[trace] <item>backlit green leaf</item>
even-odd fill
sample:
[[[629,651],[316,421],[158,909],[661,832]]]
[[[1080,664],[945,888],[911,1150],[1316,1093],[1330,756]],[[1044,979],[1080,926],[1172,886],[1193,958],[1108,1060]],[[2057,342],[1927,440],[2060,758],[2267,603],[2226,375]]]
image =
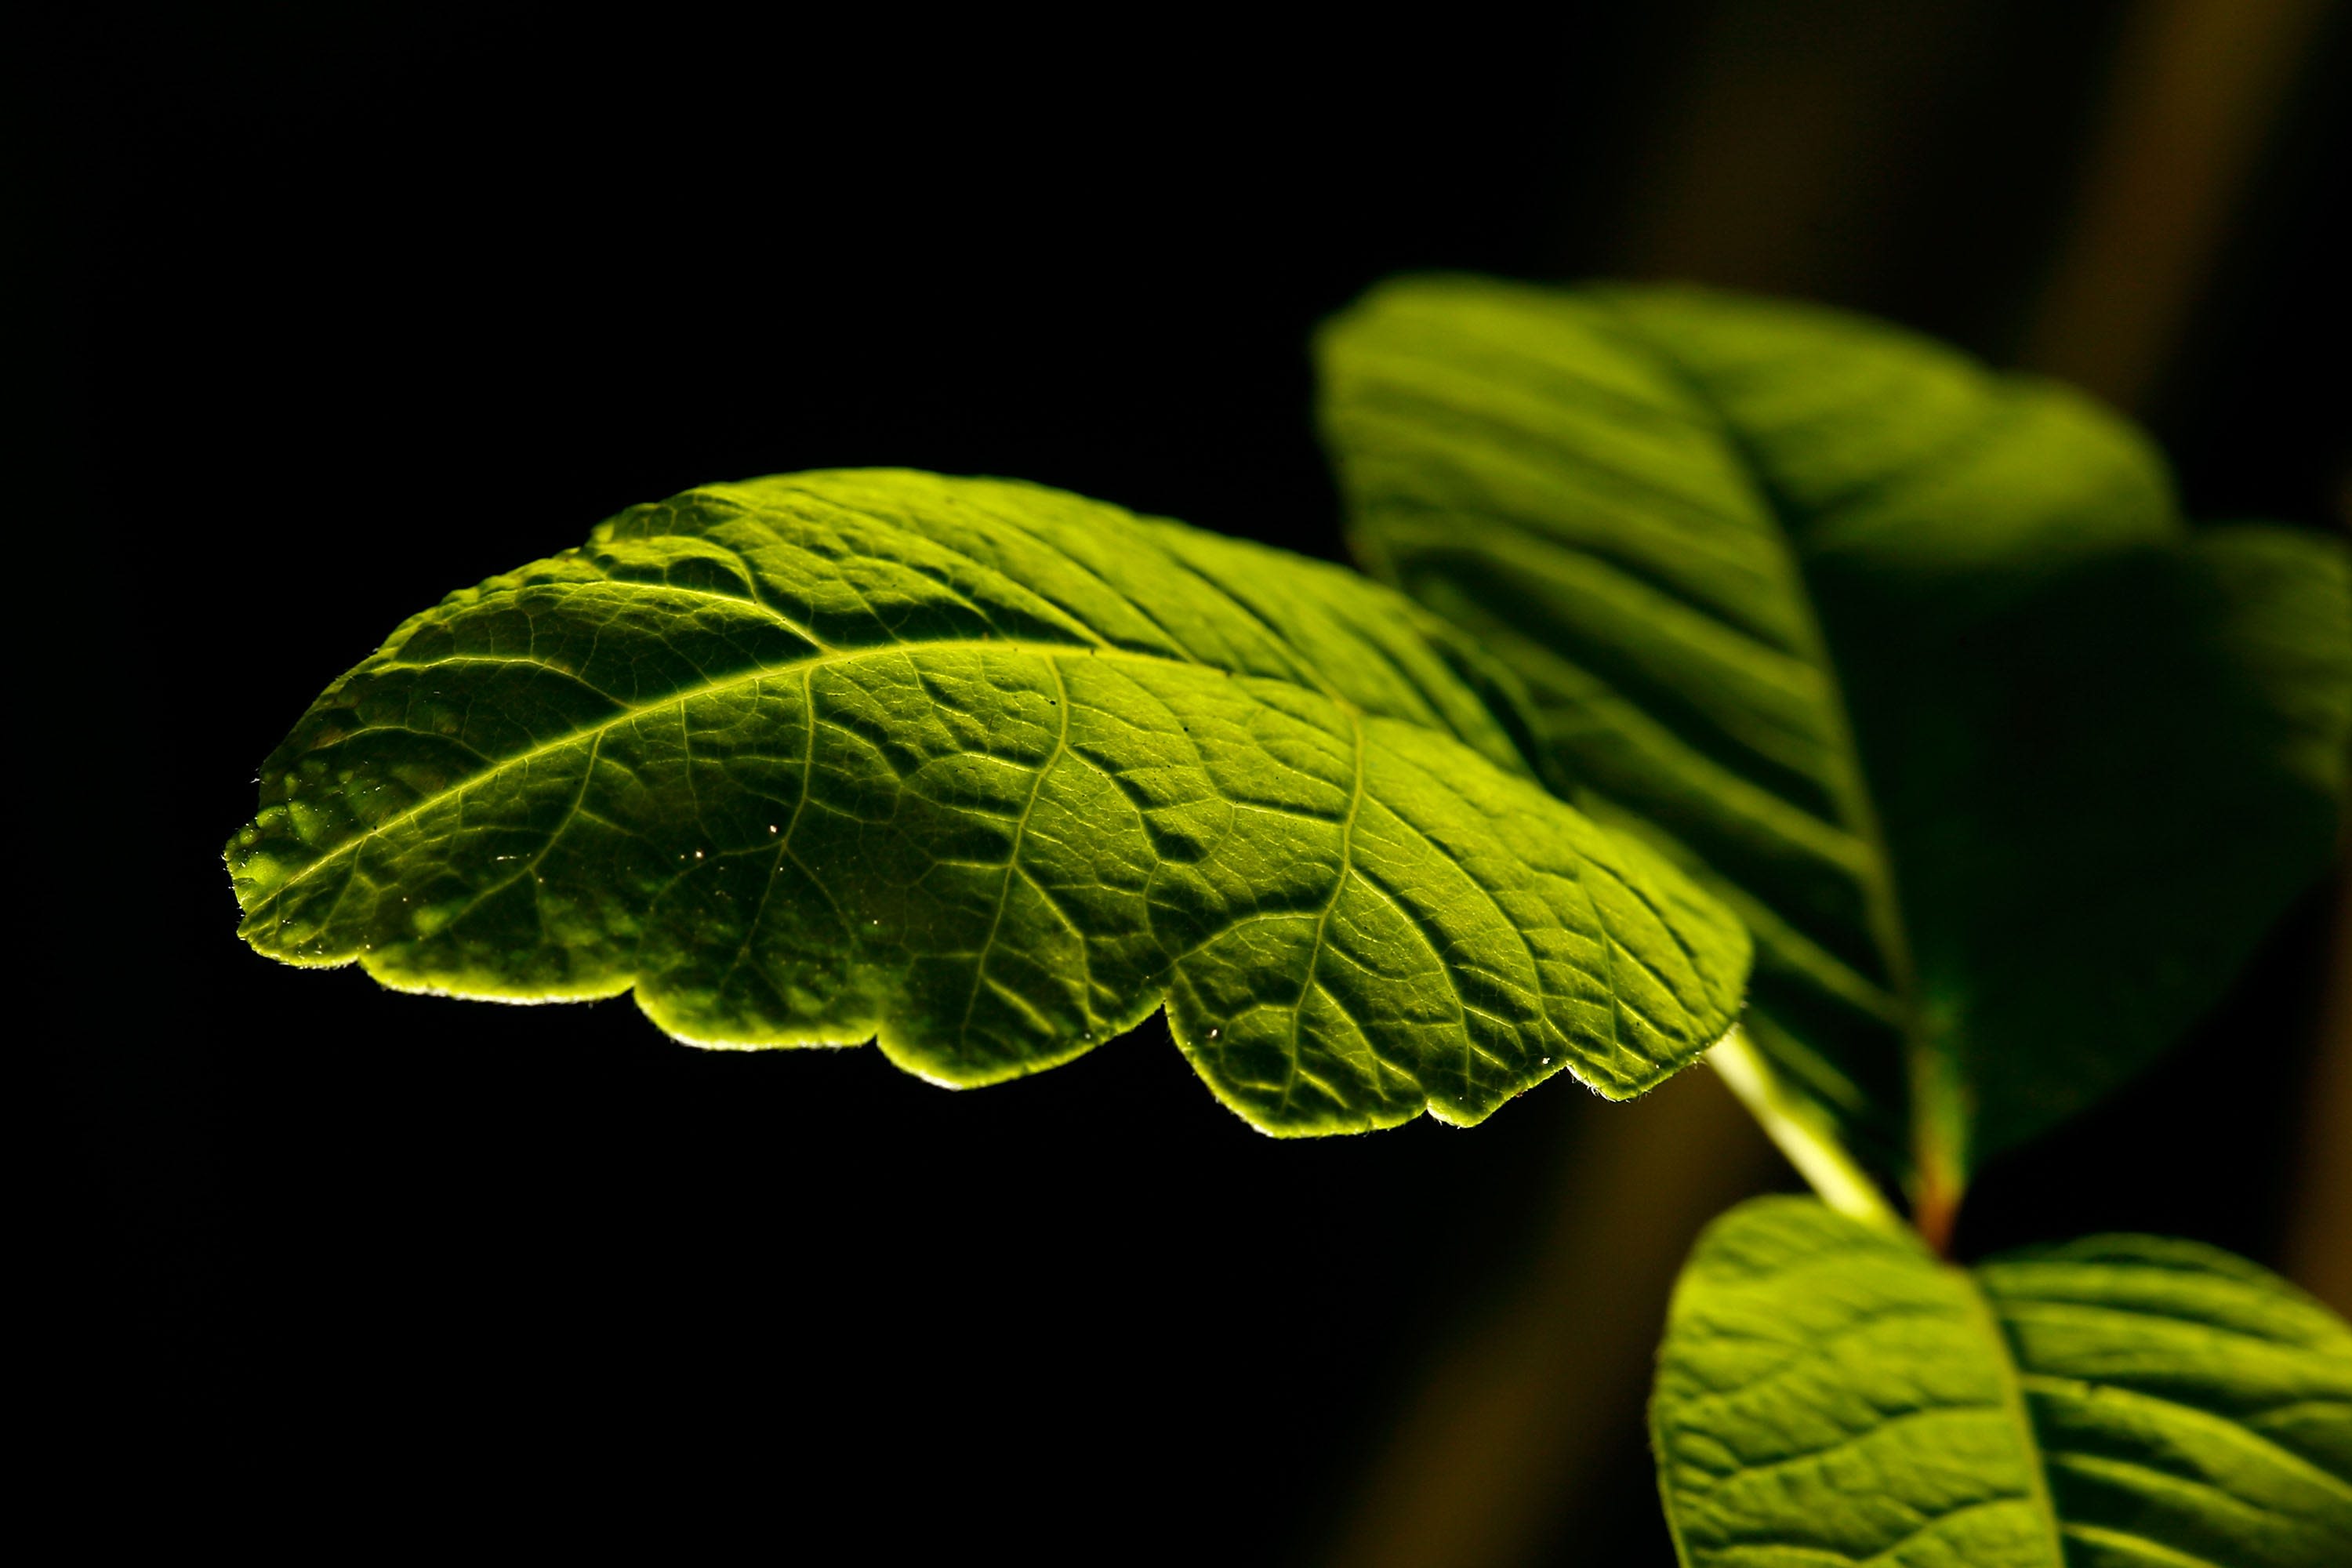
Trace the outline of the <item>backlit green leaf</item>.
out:
[[[1611,1098],[1638,1093],[1707,1047],[1736,1016],[1748,948],[1739,925],[1646,848],[1594,825],[1538,786],[1479,691],[1475,669],[1420,610],[1346,572],[1029,485],[873,470],[799,475],[702,489],[612,519],[582,548],[494,579],[414,618],[322,696],[264,768],[261,814],[228,848],[248,942],[291,963],[362,965],[393,987],[522,1001],[635,994],[663,1029],[708,1046],[879,1043],[899,1066],[946,1084],[991,1083],[1066,1061],[1168,1004],[1175,1037],[1220,1098],[1268,1131],[1307,1134],[1395,1124],[1423,1112],[1465,1123],[1563,1068]]]
[[[1759,949],[1748,1032],[1785,1091],[1888,1171],[1954,1188],[1973,1161],[2041,1130],[2127,1078],[2209,1005],[2333,842],[2352,716],[2352,574],[2334,541],[2276,529],[2184,530],[2159,458],[2128,426],[2061,386],[1997,375],[1912,334],[1821,310],[1670,289],[1550,289],[1433,278],[1386,285],[1326,330],[1324,415],[1366,563],[1481,639],[1525,684],[1544,778],[1594,817],[1635,832],[1698,874],[1752,927]]]
[[[2352,1331],[2308,1297],[2244,1260],[2193,1243],[2137,1237],[2100,1237],[1993,1260],[1971,1275],[1937,1262],[1908,1235],[1834,1214],[1811,1199],[1766,1198],[1737,1208],[1705,1233],[1676,1289],[1653,1400],[1652,1426],[1667,1512],[1684,1561],[1694,1568],[1795,1568],[1870,1562],[1930,1568],[2322,1568],[2352,1561]]]

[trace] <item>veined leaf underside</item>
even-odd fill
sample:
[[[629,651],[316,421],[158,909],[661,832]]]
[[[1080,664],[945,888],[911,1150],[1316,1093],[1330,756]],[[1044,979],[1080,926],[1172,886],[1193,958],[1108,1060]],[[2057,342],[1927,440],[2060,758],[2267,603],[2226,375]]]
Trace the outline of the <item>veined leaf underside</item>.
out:
[[[1368,563],[1478,637],[1527,681],[1553,785],[1596,816],[1637,833],[1702,876],[1757,934],[1750,1031],[1779,1068],[1843,1111],[1885,1163],[1899,1167],[1906,1129],[1883,1112],[1902,1100],[1895,1070],[1913,1010],[1892,880],[1839,691],[1783,521],[1723,419],[1664,356],[1601,305],[1555,312],[1577,342],[1529,341],[1519,300],[1405,296],[1380,300],[1326,339],[1330,419]]]
[[[2331,843],[2352,711],[2352,572],[2329,540],[2249,527],[2185,533],[2159,458],[2129,426],[2061,387],[1997,374],[1909,333],[1829,311],[1676,289],[1547,289],[1453,278],[1386,284],[1325,330],[1325,419],[1366,563],[1486,646],[1524,686],[1534,752],[1549,784],[1595,818],[1639,837],[1697,877],[1748,925],[1758,942],[1748,1033],[1797,1111],[1945,1211],[1970,1163],[2048,1125],[2128,1077],[2209,1004]],[[2159,847],[2229,820],[2242,849],[2182,868]]]
[[[585,547],[451,596],[330,689],[265,769],[264,813],[231,847],[248,941],[292,963],[360,963],[390,985],[515,1000],[593,997],[628,991],[673,1036],[713,1046],[844,1044],[876,1037],[899,1065],[945,1083],[990,1083],[1068,1060],[1167,1004],[1177,1039],[1220,1098],[1267,1131],[1313,1133],[1392,1124],[1423,1112],[1467,1122],[1562,1068],[1613,1097],[1637,1092],[1706,1048],[1735,1015],[1746,952],[1738,925],[1668,866],[1549,798],[1418,610],[1343,573],[1032,486],[878,470],[807,475],[705,489],[614,518]]]

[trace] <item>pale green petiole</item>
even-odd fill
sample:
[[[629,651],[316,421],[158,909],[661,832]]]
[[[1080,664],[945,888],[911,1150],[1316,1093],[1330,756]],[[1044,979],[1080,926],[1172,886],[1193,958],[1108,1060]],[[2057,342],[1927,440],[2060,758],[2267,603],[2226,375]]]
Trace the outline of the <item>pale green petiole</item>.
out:
[[[1904,1223],[1812,1105],[1786,1092],[1769,1071],[1742,1027],[1736,1025],[1706,1058],[1824,1202],[1840,1214],[1891,1228],[1900,1228]]]

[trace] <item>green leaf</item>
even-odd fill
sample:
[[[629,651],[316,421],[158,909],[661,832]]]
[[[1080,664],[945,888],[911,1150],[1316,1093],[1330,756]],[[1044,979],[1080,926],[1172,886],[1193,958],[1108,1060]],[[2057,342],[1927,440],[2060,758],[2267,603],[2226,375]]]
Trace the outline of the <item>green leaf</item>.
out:
[[[2208,1007],[2334,842],[2352,712],[2352,571],[2334,541],[2277,529],[2184,530],[2158,457],[2130,426],[2061,386],[2000,375],[1909,333],[1825,310],[1675,289],[1559,289],[1427,278],[1384,285],[1325,331],[1325,423],[1367,564],[1479,638],[1522,682],[1542,776],[1595,818],[1636,833],[1696,873],[1748,923],[1759,942],[1748,1031],[1781,1089],[1879,1166],[1950,1196],[1973,1162],[2034,1133],[2126,1079]]]
[[[2192,1559],[2253,1565],[2352,1563],[2352,1331],[2326,1310],[2266,1271],[2222,1251],[2185,1241],[2117,1235],[1997,1258],[1980,1267],[1977,1276],[2000,1319],[2027,1398],[2050,1487],[2077,1565],[2133,1564],[2148,1559],[2139,1542],[2157,1541]]]
[[[2112,1236],[1994,1259],[1971,1275],[1936,1261],[1909,1234],[1839,1215],[1809,1198],[1755,1199],[1715,1223],[1696,1246],[1673,1299],[1651,1412],[1662,1489],[1682,1561],[1695,1568],[1781,1568],[1877,1562],[1927,1568],[2329,1568],[2352,1560],[2352,1329],[2284,1282],[2236,1257],[2187,1241]]]
[[[328,689],[264,767],[261,813],[227,850],[249,943],[289,963],[362,965],[396,988],[510,1000],[587,999],[626,992],[670,1035],[715,1047],[878,1043],[904,1068],[949,1085],[992,1083],[1067,1061],[1167,1005],[1177,1041],[1221,1100],[1269,1132],[1316,1133],[1393,1125],[1423,1112],[1465,1124],[1563,1068],[1612,1099],[1640,1092],[1705,1050],[1736,1016],[1748,949],[1739,925],[1646,848],[1595,826],[1538,787],[1480,693],[1476,663],[1409,603],[1343,571],[1030,485],[872,470],[808,474],[710,487],[621,513],[585,546],[449,596]]]

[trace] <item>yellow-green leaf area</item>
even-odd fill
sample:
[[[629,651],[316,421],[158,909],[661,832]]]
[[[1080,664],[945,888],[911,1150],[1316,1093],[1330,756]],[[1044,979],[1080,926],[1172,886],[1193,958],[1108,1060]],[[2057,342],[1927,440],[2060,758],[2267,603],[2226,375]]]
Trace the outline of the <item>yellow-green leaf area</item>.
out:
[[[1738,922],[1652,851],[1594,824],[1538,785],[1488,701],[1476,661],[1409,601],[1340,570],[1032,485],[872,469],[813,473],[708,487],[615,516],[582,547],[449,596],[329,689],[265,765],[261,813],[228,847],[248,942],[290,963],[359,963],[389,986],[473,997],[551,1001],[633,993],[661,1028],[697,1045],[763,1047],[878,1043],[898,1066],[944,1084],[994,1083],[1069,1060],[1167,1005],[1175,1038],[1216,1095],[1258,1127],[1285,1135],[1373,1129],[1428,1113],[1465,1124],[1561,1069],[1614,1099],[1638,1093],[1704,1051],[1736,1016],[1748,950]]]
[[[1972,1273],[1937,1261],[1909,1235],[1840,1215],[1810,1199],[1766,1198],[1741,1206],[1709,1227],[1677,1284],[1654,1395],[1651,1419],[1664,1498],[1682,1560],[1694,1568],[1803,1568],[1864,1562],[1927,1568],[2316,1568],[2352,1561],[2352,1331],[2316,1302],[2246,1260],[2191,1242],[2111,1236],[1992,1259]]]
[[[1684,1270],[1671,1304],[1652,1405],[1653,1442],[1670,1523],[1685,1563],[1695,1568],[1779,1568],[1876,1562],[1918,1568],[2064,1568],[2018,1394],[1988,1310],[1964,1274],[1937,1263],[1911,1235],[1845,1217],[1808,1198],[1755,1199],[1709,1226]]]
[[[2000,1319],[2027,1401],[2074,1568],[2137,1568],[2141,1563],[2206,1563],[2260,1568],[2313,1568],[2352,1562],[2352,1329],[2319,1303],[2246,1260],[2195,1242],[2113,1235],[2000,1258],[1981,1266],[1978,1276]]]

